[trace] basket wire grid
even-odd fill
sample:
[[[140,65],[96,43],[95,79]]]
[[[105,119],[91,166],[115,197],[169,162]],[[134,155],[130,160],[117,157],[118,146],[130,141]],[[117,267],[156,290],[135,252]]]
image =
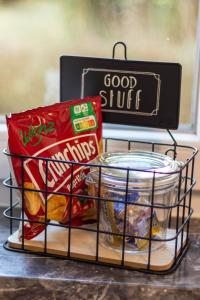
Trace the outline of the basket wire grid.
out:
[[[103,198],[101,195],[101,188],[102,172],[104,165],[97,165],[90,163],[79,163],[72,161],[66,161],[53,159],[42,157],[35,157],[12,154],[5,150],[3,151],[7,156],[17,158],[21,161],[21,173],[22,185],[18,186],[14,184],[14,180],[11,176],[4,181],[4,185],[10,189],[10,202],[9,206],[4,212],[4,216],[9,219],[10,229],[11,236],[14,231],[13,229],[16,222],[21,225],[22,235],[21,233],[20,249],[15,249],[9,246],[8,240],[4,243],[4,247],[8,250],[28,253],[32,253],[47,256],[51,256],[59,258],[64,258],[104,265],[134,270],[156,274],[167,274],[175,270],[180,263],[189,246],[189,234],[190,218],[192,214],[191,202],[192,198],[192,189],[195,184],[194,175],[194,171],[195,157],[197,153],[197,149],[189,146],[179,145],[173,140],[173,144],[156,143],[140,141],[104,138],[104,151],[108,152],[114,143],[123,143],[127,150],[143,149],[170,155],[175,159],[179,157],[179,153],[185,152],[185,159],[179,170],[170,174],[178,173],[177,200],[173,203],[164,207],[154,202],[154,198],[156,174],[160,172],[152,171],[143,171],[152,173],[152,180],[151,203],[145,204],[134,202],[128,202],[129,179],[130,171],[139,171],[134,169],[111,166],[108,168],[126,170],[126,180],[125,197],[124,201]],[[72,212],[73,196],[80,198],[91,199],[91,196],[85,195],[73,194],[73,182],[74,170],[77,166],[84,167],[98,167],[99,172],[98,181],[98,192],[97,196],[92,197],[96,203],[97,213],[97,220],[95,228],[84,226],[72,226]],[[149,236],[134,236],[126,233],[127,208],[128,204],[149,207],[151,212],[149,231]],[[125,205],[124,213],[123,230],[121,233],[101,230],[100,225],[100,215],[101,201],[120,202]],[[49,164],[51,161],[59,163],[67,163],[71,169],[70,193],[54,192],[49,192],[47,183],[49,168]],[[71,241],[74,228],[83,231],[92,232],[96,234],[95,248],[95,255],[94,259],[90,259],[74,257],[71,251]],[[45,174],[46,182],[44,190],[37,190],[24,187],[24,164],[27,159],[42,160],[46,163]],[[52,222],[47,219],[47,198],[49,193],[57,195],[63,195],[69,197],[69,221],[67,225]],[[125,264],[126,238],[132,238],[130,237],[148,241],[147,258],[147,262],[144,267],[130,267]],[[116,264],[111,262],[102,262],[99,256],[100,234],[106,234],[121,237],[122,242],[120,263]],[[164,242],[174,241],[174,251],[173,262],[167,270],[162,271],[153,269],[151,261],[152,255],[152,242]],[[24,205],[25,191],[31,191],[45,194],[45,217],[44,221],[28,220],[25,215]],[[61,228],[65,227],[68,231],[68,240],[66,252],[65,256],[49,253],[47,245],[48,239],[47,225]],[[28,222],[44,224],[44,238],[42,251],[32,251],[26,248],[24,234],[24,223]],[[167,237],[161,240],[152,236],[153,214],[155,208],[160,208],[169,210],[169,216],[168,228],[173,228],[175,233],[172,237]],[[14,201],[13,189],[21,191],[21,208],[20,201]],[[21,217],[15,208],[20,207]],[[180,242],[180,246],[178,250],[178,239]]]

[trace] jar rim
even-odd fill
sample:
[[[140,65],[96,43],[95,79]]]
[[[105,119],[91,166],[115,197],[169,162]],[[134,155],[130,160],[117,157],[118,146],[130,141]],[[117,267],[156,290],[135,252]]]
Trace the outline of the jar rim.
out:
[[[106,186],[116,187],[120,189],[130,188],[135,189],[154,188],[158,188],[158,189],[176,185],[178,181],[180,170],[182,164],[168,156],[160,153],[147,151],[132,150],[127,152],[112,152],[104,153],[95,158],[93,162],[96,166],[90,168],[91,172],[89,173],[87,181],[91,181],[98,183],[99,181]],[[101,168],[101,179],[99,180],[99,176],[100,170]]]

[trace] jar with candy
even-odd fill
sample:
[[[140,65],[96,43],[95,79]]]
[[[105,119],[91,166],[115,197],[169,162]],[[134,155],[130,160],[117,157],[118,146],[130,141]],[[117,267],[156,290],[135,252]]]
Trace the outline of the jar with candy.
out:
[[[93,161],[94,165],[91,169],[86,179],[86,183],[88,186],[88,194],[92,197],[98,197],[99,204],[97,205],[100,210],[99,217],[99,230],[105,232],[100,234],[100,241],[102,245],[118,250],[122,250],[123,239],[125,238],[125,252],[134,252],[143,251],[148,250],[149,238],[155,241],[152,247],[154,249],[161,245],[166,236],[170,212],[170,205],[176,202],[177,192],[177,187],[179,179],[180,162],[175,161],[168,156],[156,152],[138,151],[130,151],[128,152],[119,152],[105,153],[99,156]]]

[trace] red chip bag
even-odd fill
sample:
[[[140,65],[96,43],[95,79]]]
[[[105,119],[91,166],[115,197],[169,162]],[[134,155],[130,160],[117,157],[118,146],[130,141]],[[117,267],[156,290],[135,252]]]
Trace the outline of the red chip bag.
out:
[[[7,116],[8,135],[8,145],[10,153],[25,156],[24,160],[13,156],[11,160],[15,178],[17,183],[20,188],[24,187],[24,211],[27,218],[30,222],[24,222],[24,239],[31,239],[44,230],[46,225],[32,222],[35,221],[45,221],[45,207],[47,207],[47,219],[57,221],[61,223],[67,224],[69,220],[70,195],[51,194],[52,192],[67,193],[73,193],[71,215],[72,224],[81,225],[94,219],[92,216],[95,210],[95,205],[92,200],[88,200],[83,197],[74,196],[74,194],[84,195],[85,181],[85,177],[89,170],[89,168],[79,164],[70,165],[69,161],[87,163],[94,159],[98,154],[102,152],[102,131],[101,100],[100,95],[96,97],[91,97],[59,103],[26,111],[21,113],[11,114]],[[38,158],[51,158],[47,161]]]

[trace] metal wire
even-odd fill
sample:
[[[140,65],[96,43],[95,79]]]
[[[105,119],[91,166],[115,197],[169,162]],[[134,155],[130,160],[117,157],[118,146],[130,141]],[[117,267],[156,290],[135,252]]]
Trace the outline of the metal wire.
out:
[[[152,188],[151,203],[152,204],[151,211],[150,223],[149,230],[149,241],[148,258],[147,269],[150,269],[151,265],[151,254],[152,238],[152,233],[153,225],[152,227],[153,221],[153,211],[154,197],[155,181],[155,172],[153,172],[152,184]]]
[[[91,163],[79,163],[72,161],[65,161],[63,162],[71,165],[70,188],[70,193],[58,192],[50,192],[54,195],[65,195],[69,200],[68,212],[69,216],[67,224],[53,223],[49,220],[47,214],[48,184],[48,170],[49,162],[53,161],[59,163],[63,161],[43,157],[35,157],[13,154],[5,150],[4,152],[7,156],[18,158],[21,162],[21,186],[15,186],[11,176],[4,181],[4,185],[10,189],[10,205],[4,212],[4,216],[10,220],[10,235],[13,231],[13,222],[18,221],[21,225],[21,249],[11,249],[6,241],[4,247],[9,250],[21,252],[32,253],[31,251],[26,249],[25,244],[24,224],[26,222],[39,224],[44,227],[44,247],[43,251],[38,251],[33,253],[42,255],[60,258],[75,259],[81,261],[86,261],[94,263],[140,271],[155,274],[167,274],[175,270],[181,261],[187,250],[189,245],[189,224],[192,213],[191,205],[192,195],[192,189],[195,184],[194,175],[194,160],[197,153],[196,149],[190,146],[178,145],[169,131],[173,141],[173,145],[169,144],[129,140],[127,141],[127,150],[131,150],[132,143],[138,143],[143,146],[148,144],[154,153],[156,146],[161,147],[168,148],[165,153],[173,152],[175,158],[179,151],[183,148],[188,151],[188,155],[187,159],[181,166],[179,171],[165,174],[179,174],[179,182],[177,188],[177,202],[167,205],[154,202],[155,190],[156,174],[162,174],[164,173],[147,170],[143,171],[152,173],[152,184],[151,199],[150,203],[140,203],[129,201],[128,195],[129,185],[129,176],[131,171],[141,171],[132,168],[128,168],[111,166],[105,168],[123,170],[127,172],[124,200],[120,200],[106,197],[102,195],[101,191],[102,181],[102,176],[105,166],[98,164],[99,172],[97,192],[97,196],[93,196],[92,198],[96,204],[97,212],[97,224],[95,228],[76,226],[72,225],[72,216],[73,200],[75,196],[78,199],[82,198],[86,199],[91,199],[91,195],[73,194],[73,178],[76,167],[93,167],[97,165]],[[100,226],[100,213],[102,200],[115,204],[115,202],[124,204],[123,228],[122,232],[108,231],[103,230]],[[127,234],[127,209],[128,205],[133,205],[150,209],[151,214],[149,228],[149,232],[148,236],[136,235]],[[89,232],[96,234],[96,246],[95,259],[86,259],[74,258],[72,254],[72,247],[73,229],[76,229]],[[26,159],[43,160],[46,164],[46,180],[45,189],[41,190],[28,188],[24,186],[24,163]],[[165,271],[157,271],[152,269],[151,257],[152,255],[152,242],[168,242],[173,240],[175,244],[175,251],[173,264]],[[157,237],[152,235],[153,221],[153,214],[155,209],[171,210],[176,210],[175,229],[175,234],[171,237],[163,238]],[[126,246],[126,238],[142,239],[148,243],[147,258],[147,264],[145,269],[134,267],[126,266],[125,262]],[[121,264],[108,263],[100,261],[99,256],[100,235],[102,234],[115,236],[121,239]],[[66,228],[68,232],[68,242],[66,251],[67,255],[64,256],[48,253],[47,236],[47,226],[62,228]],[[24,201],[26,191],[38,193],[43,193],[45,196],[45,213],[44,220],[29,220],[25,215],[25,210]],[[20,190],[22,197],[21,217],[15,216],[15,208],[19,203],[13,203],[13,189]],[[110,141],[125,141],[120,139],[116,139],[106,138],[104,142],[104,147],[107,152]],[[181,238],[180,247],[178,247],[180,234]],[[180,211],[182,213],[180,223],[179,220]],[[184,234],[186,234],[186,241],[184,241]],[[183,190],[180,189],[184,182]],[[189,200],[187,204],[187,196]]]
[[[13,214],[13,189],[10,188],[10,209],[11,207],[10,211],[10,215],[12,218]],[[10,235],[12,235],[13,231],[13,220],[11,217],[10,222]],[[10,175],[11,181],[11,185],[13,184],[11,176],[11,173]]]
[[[73,181],[74,167],[72,163],[71,168],[71,175],[70,186],[70,190],[69,207],[69,219],[68,236],[68,257],[72,256],[71,255],[71,231],[72,227],[71,223],[72,219],[72,210],[73,194]]]
[[[124,213],[123,226],[124,224],[123,228],[122,245],[122,254],[121,265],[124,266],[124,262],[125,250],[125,240],[127,236],[126,234],[126,230],[127,216],[127,209],[128,191],[129,175],[129,168],[127,171],[126,183],[125,200],[125,206]]]
[[[124,59],[127,60],[127,47],[125,43],[120,41],[118,42],[116,42],[113,47],[112,56],[113,60],[115,57],[115,50],[118,45],[122,45],[124,49]]]

